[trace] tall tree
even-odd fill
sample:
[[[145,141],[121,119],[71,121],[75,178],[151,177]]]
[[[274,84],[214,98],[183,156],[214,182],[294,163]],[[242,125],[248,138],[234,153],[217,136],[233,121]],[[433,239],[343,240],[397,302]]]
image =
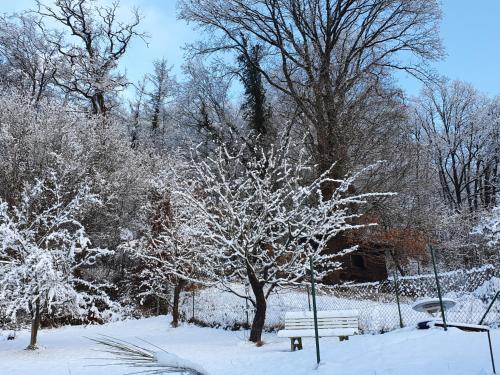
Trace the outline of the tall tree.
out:
[[[145,39],[145,34],[137,30],[141,18],[137,9],[133,10],[131,23],[120,22],[117,15],[119,2],[115,2],[108,6],[99,5],[95,0],[56,0],[54,5],[46,5],[37,0],[38,8],[36,13],[42,17],[40,25],[48,42],[54,46],[58,52],[53,58],[53,62],[55,69],[53,76],[56,84],[69,94],[87,100],[91,107],[91,113],[105,115],[110,108],[113,94],[123,89],[127,83],[125,75],[117,71],[119,61],[129,48],[131,41],[137,38]],[[43,20],[57,23],[58,29],[54,30],[49,28],[50,23],[43,23]]]
[[[130,131],[131,137],[131,142],[132,148],[136,147],[139,140],[139,134],[141,118],[141,113],[142,115],[145,100],[144,98],[146,94],[146,76],[135,86],[135,98],[129,103],[131,115],[131,127]]]
[[[441,187],[441,194],[448,207],[457,212],[473,212],[486,207],[493,207],[496,197],[498,174],[498,145],[498,132],[494,115],[493,107],[486,102],[471,85],[457,81],[442,80],[426,89],[416,111],[418,125],[421,126],[426,135],[425,141],[430,149]]]
[[[342,178],[349,168],[350,127],[359,120],[356,115],[367,99],[378,95],[391,71],[396,69],[406,71],[417,76],[426,76],[426,60],[440,58],[442,50],[438,35],[440,12],[437,0],[255,0],[180,0],[180,17],[203,27],[210,37],[193,48],[198,53],[234,50],[250,59],[245,43],[262,44],[265,54],[260,71],[269,83],[292,98],[312,128],[315,145],[314,151],[320,174],[329,169],[333,178]],[[325,196],[331,195],[335,184],[327,183],[323,188]],[[335,167],[330,169],[332,162],[336,162]]]

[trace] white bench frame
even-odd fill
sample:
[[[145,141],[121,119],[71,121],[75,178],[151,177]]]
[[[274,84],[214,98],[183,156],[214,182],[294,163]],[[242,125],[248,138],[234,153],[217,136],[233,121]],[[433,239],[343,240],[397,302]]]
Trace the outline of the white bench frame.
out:
[[[317,311],[318,327],[318,331],[319,337],[339,337],[340,341],[347,340],[351,336],[359,333],[359,312],[356,310],[327,310],[327,311]],[[302,350],[302,337],[315,337],[314,320],[313,312],[307,311],[301,312],[287,312],[285,315],[285,329],[278,332],[278,337],[288,337],[291,341],[291,351]]]

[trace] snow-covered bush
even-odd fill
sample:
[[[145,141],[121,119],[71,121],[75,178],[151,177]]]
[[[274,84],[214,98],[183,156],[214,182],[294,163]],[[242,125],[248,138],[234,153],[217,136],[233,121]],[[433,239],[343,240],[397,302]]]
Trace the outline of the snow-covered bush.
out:
[[[99,199],[84,185],[76,191],[66,190],[64,183],[53,171],[44,180],[38,180],[34,185],[26,185],[16,206],[11,205],[0,199],[0,258],[2,265],[0,272],[0,300],[7,314],[13,319],[19,318],[19,314],[26,313],[32,317],[31,340],[29,348],[35,349],[37,344],[37,333],[42,317],[51,316],[87,320],[98,320],[102,318],[101,310],[112,305],[105,291],[107,285],[98,280],[88,278],[87,268],[95,265],[103,256],[111,255],[110,251],[92,245],[80,218],[87,208],[100,203]]]
[[[500,206],[496,206],[490,211],[485,213],[481,218],[477,226],[474,228],[473,233],[480,235],[487,241],[487,245],[491,247],[500,247]]]
[[[143,223],[139,220],[140,209],[146,203],[151,179],[162,166],[162,160],[158,155],[140,147],[132,148],[126,131],[117,118],[108,118],[105,124],[97,117],[89,116],[70,103],[57,100],[42,100],[35,104],[17,92],[2,92],[0,96],[0,198],[12,205],[18,205],[25,184],[34,185],[52,169],[60,176],[64,176],[64,186],[67,191],[77,191],[82,184],[86,184],[93,192],[98,193],[101,204],[88,207],[80,218],[92,243],[99,247],[115,249],[122,241],[121,233],[125,231],[136,233]],[[125,303],[130,300],[127,281],[123,275],[133,262],[117,250],[116,255],[86,271],[98,279],[113,282],[117,288],[113,291],[113,298]],[[116,313],[131,314],[129,310]]]

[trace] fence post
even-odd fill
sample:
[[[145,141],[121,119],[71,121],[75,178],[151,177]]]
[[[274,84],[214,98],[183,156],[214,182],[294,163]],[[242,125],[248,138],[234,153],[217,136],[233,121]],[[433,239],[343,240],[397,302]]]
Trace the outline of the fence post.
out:
[[[245,329],[248,329],[249,325],[249,313],[248,308],[249,310],[248,302],[248,298],[249,290],[248,285],[245,285],[245,297],[246,295],[245,302],[245,307],[246,321],[246,325]]]
[[[479,324],[480,325],[482,325],[483,322],[493,305],[496,300],[498,297],[500,293],[498,290],[494,297],[487,309],[480,321]]]
[[[399,287],[398,279],[397,275],[397,271],[398,270],[394,271],[395,293],[396,295],[396,300],[398,308],[399,320],[400,324],[400,328],[403,328],[403,322],[400,304]]]
[[[441,291],[438,274],[437,268],[434,251],[432,245],[429,244],[433,266],[436,282],[438,296],[440,304],[441,313],[443,321],[443,327],[446,332],[447,330],[447,326],[446,322],[444,306],[443,304]]]
[[[310,256],[309,260],[310,260],[311,285],[312,291],[313,313],[314,321],[315,335],[316,351],[317,365],[319,365],[320,361],[320,357],[319,334],[318,330],[317,311],[316,301],[315,284],[314,275],[313,260],[313,256]]]
[[[310,294],[309,286],[307,284],[306,288],[307,290],[308,306],[309,311],[311,311],[311,307]]]
[[[193,288],[192,295],[192,320],[194,323],[195,315],[195,291]]]

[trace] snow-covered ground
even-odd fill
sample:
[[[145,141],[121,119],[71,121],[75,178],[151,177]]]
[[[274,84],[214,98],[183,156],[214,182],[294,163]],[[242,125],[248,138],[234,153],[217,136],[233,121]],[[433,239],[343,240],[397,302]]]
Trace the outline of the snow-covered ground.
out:
[[[321,349],[322,363],[316,372],[314,344],[313,339],[304,339],[304,351],[290,352],[288,339],[277,338],[275,334],[265,334],[265,345],[259,348],[246,342],[247,331],[229,331],[185,325],[175,329],[169,327],[169,320],[165,317],[117,322],[101,326],[69,327],[40,331],[39,342],[44,348],[38,351],[23,351],[29,340],[29,331],[22,331],[15,340],[7,341],[4,332],[0,339],[0,375],[75,375],[124,374],[131,371],[121,367],[90,367],[103,361],[91,359],[101,355],[92,350],[97,346],[86,338],[103,334],[140,343],[137,338],[143,339],[181,357],[201,365],[211,375],[302,375],[306,374],[367,375],[435,375],[484,375],[492,373],[489,356],[486,333],[467,333],[454,329],[445,332],[440,329],[418,330],[407,328],[380,335],[363,335],[352,337],[349,341],[340,343],[336,338],[321,338]],[[492,334],[495,356],[500,366],[500,330],[493,330]]]

